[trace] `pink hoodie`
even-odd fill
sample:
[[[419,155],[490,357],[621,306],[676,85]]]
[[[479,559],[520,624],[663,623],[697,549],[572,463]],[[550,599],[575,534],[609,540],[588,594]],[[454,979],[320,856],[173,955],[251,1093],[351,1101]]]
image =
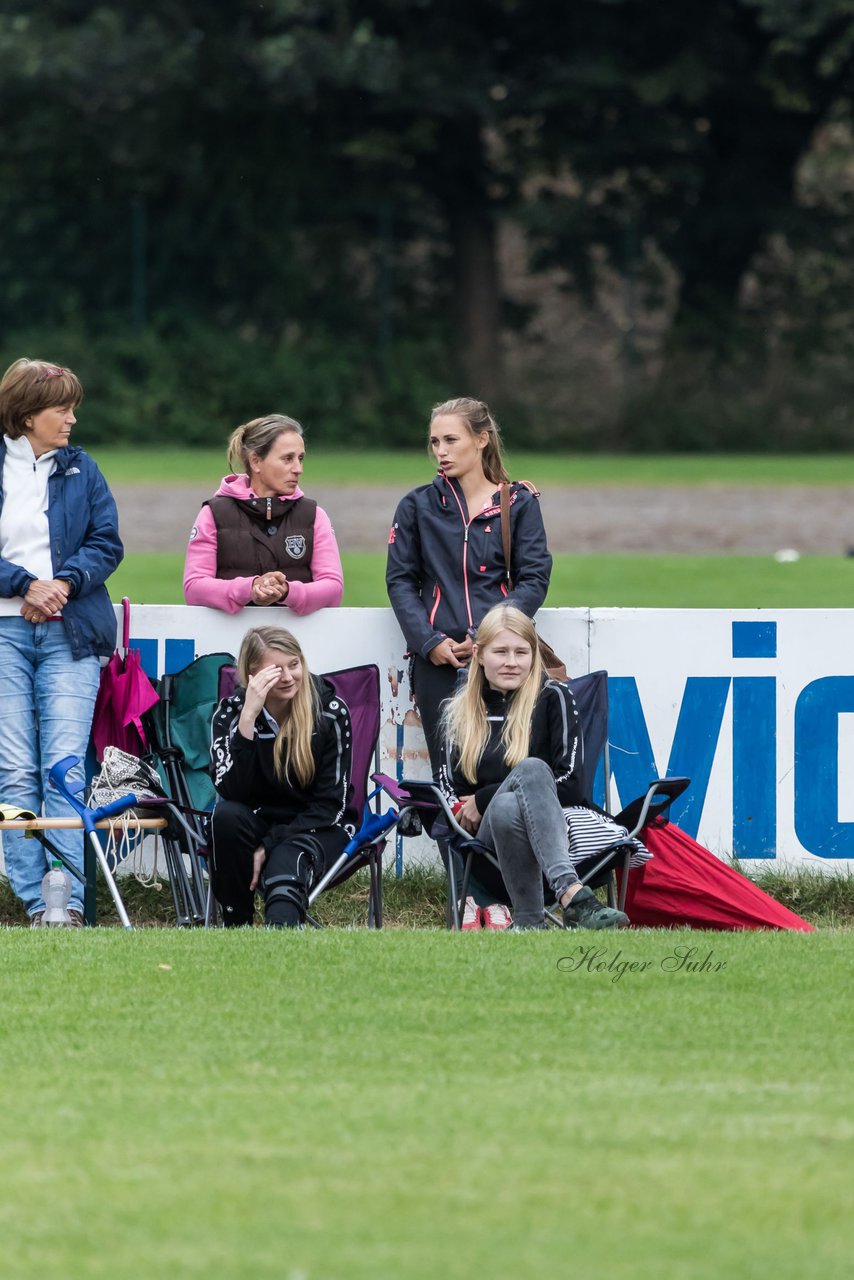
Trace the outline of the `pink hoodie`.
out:
[[[183,585],[186,602],[191,605],[202,605],[234,614],[250,603],[254,575],[232,579],[217,579],[216,574],[217,552],[217,529],[209,506],[204,506],[199,513],[191,533],[186,556]],[[298,615],[305,615],[324,607],[340,606],[343,592],[343,575],[338,547],[330,519],[319,505],[316,511],[311,569],[313,579],[311,583],[290,582],[287,600],[282,604]],[[255,497],[246,476],[229,475],[224,478],[215,496],[227,496],[243,499]],[[294,500],[304,495],[298,487],[290,499]]]

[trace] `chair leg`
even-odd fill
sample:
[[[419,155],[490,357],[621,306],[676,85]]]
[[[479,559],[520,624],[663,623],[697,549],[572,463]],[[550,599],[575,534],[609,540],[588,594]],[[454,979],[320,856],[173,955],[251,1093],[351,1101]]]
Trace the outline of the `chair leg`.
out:
[[[630,863],[632,854],[632,850],[627,850],[623,864],[618,903],[618,909],[624,912],[627,894],[628,884],[628,880],[630,873]]]
[[[368,919],[368,927],[373,927],[381,930],[383,923],[382,880],[381,851],[375,851],[369,858],[370,888]]]
[[[447,917],[447,926],[449,930],[459,931],[461,927],[461,912],[457,884],[455,857],[453,850],[448,846],[447,859],[448,906]]]

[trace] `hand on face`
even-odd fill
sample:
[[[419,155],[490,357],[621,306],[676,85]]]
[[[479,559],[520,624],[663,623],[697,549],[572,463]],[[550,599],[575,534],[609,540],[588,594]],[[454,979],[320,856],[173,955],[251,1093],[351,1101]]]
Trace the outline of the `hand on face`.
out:
[[[244,710],[254,719],[264,707],[268,697],[280,680],[282,673],[278,666],[271,665],[262,668],[250,676],[247,683]]]

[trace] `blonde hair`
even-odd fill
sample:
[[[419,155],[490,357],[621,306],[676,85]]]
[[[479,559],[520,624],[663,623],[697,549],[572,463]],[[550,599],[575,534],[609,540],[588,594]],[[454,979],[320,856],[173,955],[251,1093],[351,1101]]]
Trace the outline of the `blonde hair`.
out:
[[[462,419],[472,434],[477,435],[486,432],[488,437],[482,456],[482,463],[485,476],[491,483],[498,485],[509,482],[509,478],[504,464],[500,431],[497,423],[485,403],[468,397],[460,397],[435,405],[431,412],[430,427],[438,416],[456,416]]]
[[[285,433],[292,432],[304,439],[304,429],[298,421],[285,415],[274,414],[250,421],[236,428],[230,436],[227,448],[227,460],[233,474],[237,474],[242,471],[251,476],[249,458],[253,453],[263,460],[270,451],[278,438]]]
[[[531,670],[508,703],[508,711],[502,731],[505,763],[512,769],[529,755],[531,726],[534,710],[543,682],[544,670],[538,647],[536,631],[532,620],[514,605],[498,604],[486,614],[477,631],[475,646],[465,685],[445,706],[442,718],[443,732],[458,752],[460,773],[471,783],[476,783],[478,768],[490,736],[485,697],[488,686],[483,667],[478,660],[479,652],[488,647],[503,629],[509,630],[530,646],[532,653]]]
[[[0,381],[0,430],[11,439],[16,440],[27,433],[27,418],[49,408],[66,404],[75,409],[83,400],[83,388],[77,376],[69,369],[41,360],[21,358],[11,364]]]
[[[272,650],[285,656],[299,658],[302,670],[302,679],[293,700],[289,704],[274,745],[274,762],[277,775],[286,783],[291,783],[291,770],[297,783],[305,789],[315,776],[315,762],[311,747],[313,729],[321,711],[320,700],[299,643],[291,633],[283,628],[272,626],[251,628],[245,635],[239,652],[237,665],[240,682],[245,689],[250,677],[261,668],[265,651]]]

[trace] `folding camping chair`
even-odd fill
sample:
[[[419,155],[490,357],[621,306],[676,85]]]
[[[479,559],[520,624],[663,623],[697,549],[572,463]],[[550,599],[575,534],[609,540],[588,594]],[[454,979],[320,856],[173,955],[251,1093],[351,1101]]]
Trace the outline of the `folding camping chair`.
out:
[[[382,928],[382,857],[386,844],[385,833],[397,822],[398,812],[393,809],[380,813],[378,797],[382,789],[378,787],[369,792],[369,773],[378,763],[378,746],[381,712],[379,671],[375,664],[322,673],[349,708],[352,727],[351,798],[352,807],[362,815],[360,826],[335,863],[309,892],[309,907],[326,890],[342,883],[362,868],[368,867],[370,880],[367,927]],[[220,697],[233,692],[236,674],[233,667],[222,668]],[[210,892],[205,924],[215,925],[217,912],[213,896]],[[319,923],[310,913],[306,920],[319,929]],[[210,716],[208,722],[208,742],[210,735]]]
[[[392,799],[401,806],[401,819],[406,809],[415,810],[424,826],[434,834],[439,830],[448,843],[447,888],[447,921],[449,929],[459,929],[475,856],[479,856],[499,874],[490,876],[490,890],[507,899],[497,858],[492,850],[482,844],[458,823],[444,794],[436,783],[421,779],[404,779],[399,782],[383,777],[383,786]],[[607,886],[609,903],[623,909],[631,860],[636,851],[635,836],[653,817],[662,815],[689,784],[689,778],[674,778],[652,780],[644,796],[634,801],[613,818],[616,824],[627,828],[628,834],[612,841],[576,865],[579,881],[593,888]],[[607,780],[609,776],[607,671],[598,671],[565,682],[575,698],[581,725],[581,772],[584,796],[592,803],[594,782],[600,759],[604,761],[607,806]],[[555,913],[547,910],[546,919],[557,925],[563,924]],[[616,871],[621,872],[618,892]]]
[[[208,837],[206,811],[211,809],[217,797],[208,771],[211,720],[219,699],[233,690],[235,657],[227,652],[200,656],[177,673],[165,675],[156,683],[159,701],[144,718],[151,753],[145,758],[156,767],[166,790],[166,800],[147,802],[139,808],[164,813],[170,822],[162,836],[169,881],[179,927],[205,923],[210,902],[204,857]]]
[[[362,816],[361,825],[336,862],[325,874],[309,894],[309,906],[327,889],[342,883],[363,867],[369,868],[370,883],[367,925],[376,928],[382,928],[382,857],[386,844],[385,834],[397,821],[398,811],[393,809],[380,813],[378,798],[383,789],[380,785],[369,791],[369,775],[379,764],[379,736],[381,717],[379,670],[374,664],[323,674],[350,710],[352,729],[351,799],[353,806]],[[309,915],[308,920],[318,928],[318,922]]]

